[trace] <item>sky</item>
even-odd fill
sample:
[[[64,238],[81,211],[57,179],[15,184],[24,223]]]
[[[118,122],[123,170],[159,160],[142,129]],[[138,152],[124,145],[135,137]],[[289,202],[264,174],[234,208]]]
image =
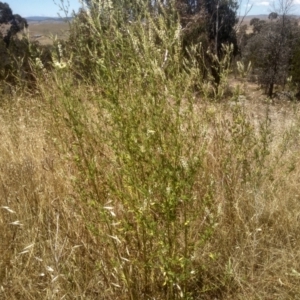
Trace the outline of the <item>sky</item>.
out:
[[[240,6],[240,14],[244,16],[244,13],[247,9],[247,7],[252,7],[249,13],[247,14],[251,15],[268,14],[274,11],[274,9],[273,8],[275,3],[275,7],[278,7],[278,2],[282,0],[273,1],[275,0],[242,0],[242,4]],[[300,0],[293,0],[293,6],[289,14],[293,14],[300,15]]]
[[[57,4],[61,4],[61,0],[55,0],[55,2],[52,0],[1,0],[1,2],[5,2],[9,4],[14,14],[20,14],[22,17],[37,16],[57,17],[59,12],[61,16],[65,16]],[[251,15],[268,14],[272,11],[271,6],[274,0],[249,0],[249,4],[252,5],[252,10],[247,14]],[[65,4],[69,3],[69,9],[70,13],[73,9],[76,13],[81,6],[78,0],[63,0]],[[300,0],[294,0],[294,10],[291,12],[294,14],[300,15]],[[244,15],[245,10],[247,6],[247,0],[243,0],[240,10],[241,15]]]
[[[50,0],[2,0],[0,1],[8,3],[14,14],[18,14],[23,17],[36,16],[58,17],[59,12],[61,16],[65,16],[58,5],[62,6],[61,5],[61,0],[54,0],[56,1]],[[73,9],[76,13],[81,6],[78,0],[62,0],[66,7],[69,2],[69,9],[70,13]]]

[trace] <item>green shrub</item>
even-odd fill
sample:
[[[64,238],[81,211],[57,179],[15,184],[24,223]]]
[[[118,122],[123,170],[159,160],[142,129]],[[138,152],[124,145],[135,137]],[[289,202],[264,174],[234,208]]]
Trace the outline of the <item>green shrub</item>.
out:
[[[43,68],[48,69],[52,66],[51,50],[51,46],[43,46],[36,42],[29,41],[27,37],[23,36],[22,38],[15,37],[10,40],[10,42],[8,49],[3,41],[0,42],[0,53],[1,57],[0,70],[0,74],[2,82],[2,85],[8,85],[16,89],[20,89],[22,90],[27,88],[33,90],[36,86],[36,81],[35,70],[33,70],[38,62],[37,68]]]

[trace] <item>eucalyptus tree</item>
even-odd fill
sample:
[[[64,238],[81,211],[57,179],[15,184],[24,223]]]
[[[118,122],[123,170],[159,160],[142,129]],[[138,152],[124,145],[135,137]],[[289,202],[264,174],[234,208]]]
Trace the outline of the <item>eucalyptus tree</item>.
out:
[[[293,19],[289,14],[292,7],[292,0],[279,0],[279,7],[277,11],[269,15],[270,22],[266,22],[262,23],[260,19],[253,19],[251,22],[254,27],[254,31],[253,35],[249,41],[245,51],[245,58],[253,63],[253,68],[257,70],[258,80],[261,85],[265,88],[265,92],[269,97],[273,96],[275,84],[276,85],[284,86],[290,71],[293,45],[299,38],[299,26],[295,23]]]
[[[260,33],[262,29],[263,29],[266,24],[266,21],[265,20],[261,20],[258,18],[254,18],[250,20],[250,26],[252,26],[253,32],[255,34]]]
[[[1,34],[2,38],[8,48],[11,38],[14,36],[23,29],[28,27],[28,24],[26,20],[19,15],[17,14],[13,14],[13,13],[11,9],[7,3],[0,2],[0,25],[5,25],[6,30],[5,28]]]

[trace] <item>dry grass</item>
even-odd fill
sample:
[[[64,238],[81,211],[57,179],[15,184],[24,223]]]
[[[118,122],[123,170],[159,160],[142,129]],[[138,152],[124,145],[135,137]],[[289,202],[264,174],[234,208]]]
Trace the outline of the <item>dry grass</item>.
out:
[[[54,295],[61,279],[51,282],[55,276],[60,275],[58,267],[65,255],[71,251],[69,243],[65,239],[65,234],[60,231],[66,223],[66,212],[62,211],[63,204],[70,196],[72,190],[68,182],[69,173],[64,173],[68,169],[63,170],[59,158],[48,140],[47,128],[48,126],[46,116],[41,115],[39,99],[27,99],[26,105],[20,97],[8,105],[3,107],[1,113],[1,240],[1,299],[17,299],[21,296],[25,299],[51,298],[51,294]]]
[[[97,224],[98,212],[80,200],[81,196],[74,187],[74,181],[79,175],[79,171],[61,142],[49,106],[38,96],[28,99],[15,97],[12,103],[4,105],[1,110],[1,153],[0,170],[1,186],[0,190],[1,208],[1,258],[0,291],[1,299],[129,299],[127,292],[120,294],[120,284],[114,274],[114,265],[109,272],[105,260],[111,261],[111,253],[107,252],[108,243],[101,234],[101,224]],[[190,289],[195,291],[193,299],[287,299],[299,299],[300,263],[299,221],[300,201],[299,180],[298,105],[290,103],[285,105],[289,121],[283,127],[282,106],[246,102],[245,111],[251,120],[264,121],[264,111],[271,111],[271,130],[274,136],[270,145],[270,151],[261,175],[255,176],[245,185],[241,182],[240,171],[233,152],[234,145],[223,139],[225,122],[230,129],[232,120],[232,110],[226,105],[211,104],[207,108],[206,117],[215,119],[207,137],[209,141],[205,168],[215,182],[216,190],[213,199],[217,221],[212,235],[204,246],[196,247],[193,256],[194,274]],[[59,134],[71,143],[73,138],[62,123]],[[196,234],[204,220],[194,220],[192,233]],[[130,242],[126,242],[132,258],[139,255]],[[204,108],[201,104],[197,104],[202,115]],[[122,207],[114,212],[122,216]]]

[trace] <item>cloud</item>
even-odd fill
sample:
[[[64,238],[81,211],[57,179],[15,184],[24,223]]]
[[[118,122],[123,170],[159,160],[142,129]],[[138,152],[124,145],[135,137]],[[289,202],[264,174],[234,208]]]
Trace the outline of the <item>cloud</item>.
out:
[[[261,2],[256,4],[256,5],[265,6],[269,6],[270,4],[270,2],[264,1]]]
[[[255,6],[269,6],[271,3],[269,1],[259,0],[255,0],[250,2]],[[296,1],[300,1],[300,0],[296,0]]]

